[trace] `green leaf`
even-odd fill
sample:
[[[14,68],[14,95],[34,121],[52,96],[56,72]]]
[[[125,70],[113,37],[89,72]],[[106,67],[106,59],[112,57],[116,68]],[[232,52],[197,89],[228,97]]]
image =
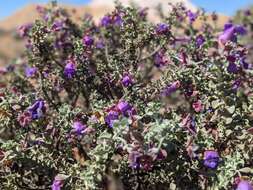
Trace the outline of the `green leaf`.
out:
[[[228,107],[225,109],[231,114],[233,114],[235,111],[235,105]]]
[[[247,173],[253,173],[253,169],[248,167],[243,168],[239,169],[240,172]]]

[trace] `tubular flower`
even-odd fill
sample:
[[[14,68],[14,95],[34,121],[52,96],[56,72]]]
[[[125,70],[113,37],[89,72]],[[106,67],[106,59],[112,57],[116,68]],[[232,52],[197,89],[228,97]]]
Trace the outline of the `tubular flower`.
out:
[[[84,133],[84,131],[87,127],[88,126],[84,125],[80,122],[77,121],[73,123],[73,130],[76,134],[80,135]]]
[[[178,81],[176,81],[166,87],[162,92],[162,95],[165,96],[169,96],[173,93],[177,91],[177,90],[180,86],[180,82]]]
[[[249,181],[243,180],[241,180],[238,185],[236,189],[237,190],[253,190],[253,186],[252,185]]]
[[[28,78],[32,77],[36,74],[37,70],[37,68],[35,67],[26,67],[25,70],[25,76]]]
[[[216,169],[219,163],[219,156],[217,152],[218,151],[211,150],[207,150],[209,151],[205,151],[204,154],[204,165],[209,168],[212,169]]]
[[[94,41],[92,37],[93,36],[87,35],[86,34],[83,38],[83,43],[85,46],[89,46],[88,47],[93,45]]]
[[[63,180],[61,179],[57,176],[56,176],[51,187],[52,190],[61,190],[61,189],[63,186]]]
[[[164,23],[161,23],[157,25],[156,28],[156,33],[159,35],[163,35],[167,34],[169,30],[169,26],[168,25]]]
[[[190,21],[190,23],[192,23],[197,19],[198,15],[197,13],[193,13],[190,9],[188,12],[187,10],[187,15]]]
[[[73,60],[67,60],[66,63],[64,70],[64,73],[65,77],[69,78],[70,79],[74,77],[72,76],[74,76],[76,72],[76,68],[75,64]]]
[[[202,36],[204,35],[198,35],[196,39],[196,44],[198,48],[201,47],[202,43],[203,45],[205,41],[205,38]]]
[[[100,26],[107,27],[111,24],[112,21],[110,16],[106,15],[107,16],[104,16],[101,20],[100,24],[102,25]]]
[[[124,87],[128,87],[132,85],[133,84],[133,80],[131,76],[129,74],[125,74],[121,80],[121,82]]]
[[[110,111],[109,112],[105,118],[105,121],[108,126],[112,128],[115,121],[116,120],[118,120],[119,116],[118,112],[112,110]]]
[[[236,26],[231,23],[226,23],[228,24],[225,24],[223,33],[219,36],[219,42],[224,45],[225,44],[229,41],[231,41],[236,42],[237,38],[237,35],[245,35],[246,33],[246,29],[242,26],[238,25]]]
[[[46,110],[45,103],[43,100],[38,100],[28,109],[32,116],[32,119],[35,119],[33,120],[41,118],[44,114]]]
[[[120,101],[117,105],[118,110],[125,116],[133,115],[132,114],[133,108],[132,107],[128,102],[124,101]]]

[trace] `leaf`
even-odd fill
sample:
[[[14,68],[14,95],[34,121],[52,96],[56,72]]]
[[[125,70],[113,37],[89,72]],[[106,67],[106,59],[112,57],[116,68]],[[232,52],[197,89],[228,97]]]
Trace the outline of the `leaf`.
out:
[[[55,178],[58,180],[63,181],[61,180],[65,180],[70,176],[63,174],[57,174]]]
[[[231,106],[226,108],[229,113],[232,114],[235,112],[235,105]]]
[[[242,168],[238,171],[245,173],[253,173],[253,169],[252,169],[248,167],[244,167],[246,168]]]
[[[233,131],[229,129],[225,131],[226,135],[227,136],[228,136],[233,133]]]
[[[230,118],[225,118],[225,123],[228,124],[232,123],[233,119],[234,118],[228,117]]]
[[[215,100],[211,102],[212,107],[215,109],[219,107],[219,106],[223,104],[218,100]]]

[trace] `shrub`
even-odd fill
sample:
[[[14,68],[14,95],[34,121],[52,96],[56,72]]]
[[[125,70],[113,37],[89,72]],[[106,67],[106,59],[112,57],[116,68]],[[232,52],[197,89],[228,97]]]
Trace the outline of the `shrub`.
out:
[[[217,15],[213,15],[213,23],[208,24],[206,14],[200,11],[193,13],[180,4],[173,6],[168,16],[161,15],[161,23],[155,24],[148,21],[146,10],[133,7],[124,7],[118,3],[114,11],[104,16],[98,25],[87,14],[83,19],[81,25],[74,23],[66,11],[53,4],[48,8],[38,8],[42,18],[31,25],[22,26],[19,31],[27,43],[25,54],[16,64],[1,70],[1,94],[0,113],[1,117],[0,182],[1,189],[176,189],[232,189],[238,185],[238,189],[249,185],[252,178],[253,89],[252,72],[247,55],[247,48],[241,44],[241,38],[247,31],[243,26],[230,23],[225,24],[223,31],[215,26]],[[201,20],[201,28],[194,27],[197,18]]]

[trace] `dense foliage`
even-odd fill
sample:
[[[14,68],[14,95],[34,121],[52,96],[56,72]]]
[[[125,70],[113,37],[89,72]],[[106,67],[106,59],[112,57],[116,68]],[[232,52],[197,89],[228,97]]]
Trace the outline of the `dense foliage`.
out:
[[[229,22],[221,29],[217,28],[217,15],[211,15],[212,24],[203,11],[192,12],[180,4],[171,7],[171,11],[166,15],[160,13],[161,21],[158,25],[147,20],[147,10],[131,7],[124,7],[119,3],[113,12],[104,16],[97,25],[88,14],[84,17],[80,25],[73,22],[67,12],[53,4],[49,7],[38,7],[41,19],[32,24],[23,25],[18,32],[27,42],[25,55],[13,64],[1,70],[0,87],[0,189],[51,189],[55,190],[66,189],[108,189],[112,190],[163,189],[236,189],[241,190],[252,189],[251,183],[253,171],[253,81],[252,60],[249,55],[243,36],[247,36],[252,39],[252,15],[250,11],[243,13],[244,25]],[[202,23],[200,28],[193,27],[197,18]]]

